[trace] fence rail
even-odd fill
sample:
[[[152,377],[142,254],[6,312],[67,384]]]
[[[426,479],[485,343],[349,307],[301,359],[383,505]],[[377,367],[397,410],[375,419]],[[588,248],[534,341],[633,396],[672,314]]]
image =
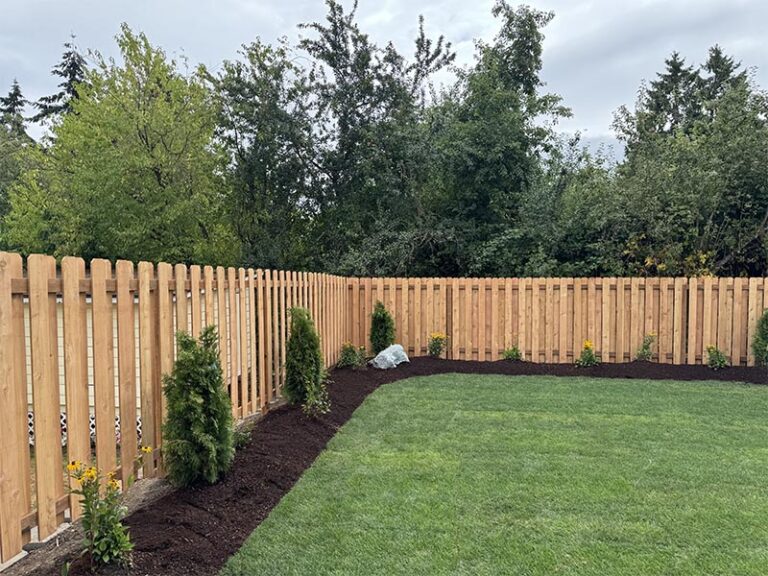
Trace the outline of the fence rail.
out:
[[[754,365],[750,345],[759,316],[768,305],[768,279],[758,278],[461,278],[347,278],[315,273],[220,267],[120,262],[64,258],[58,266],[51,256],[31,255],[25,262],[18,254],[0,252],[0,563],[13,559],[30,540],[45,540],[67,520],[79,517],[79,502],[68,494],[63,462],[95,458],[100,469],[116,471],[124,484],[135,471],[146,477],[162,475],[163,375],[171,371],[176,353],[175,332],[182,329],[197,336],[205,325],[215,324],[220,336],[220,358],[236,419],[263,412],[278,398],[283,381],[290,307],[308,307],[318,327],[327,366],[335,364],[343,341],[367,346],[373,305],[381,299],[396,319],[397,339],[411,355],[425,355],[430,333],[439,331],[449,335],[447,356],[454,359],[498,360],[504,349],[517,344],[529,362],[573,362],[586,338],[593,341],[604,362],[631,361],[645,334],[656,333],[655,360],[670,363],[703,363],[707,344],[718,345],[735,364]],[[140,471],[132,470],[139,443],[156,449]],[[30,413],[34,421],[34,444],[30,442],[27,426]]]

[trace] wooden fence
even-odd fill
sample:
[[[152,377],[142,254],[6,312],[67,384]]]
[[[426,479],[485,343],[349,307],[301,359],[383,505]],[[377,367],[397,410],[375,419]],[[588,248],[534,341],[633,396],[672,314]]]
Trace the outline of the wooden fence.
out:
[[[449,338],[447,357],[459,359],[497,360],[504,349],[517,344],[529,362],[573,362],[586,338],[593,341],[604,362],[631,361],[645,334],[658,334],[654,352],[657,362],[703,363],[707,344],[718,345],[736,364],[753,365],[750,345],[758,317],[768,305],[768,280],[760,278],[654,278],[540,279],[348,278],[312,273],[143,263],[92,261],[89,266],[80,258],[64,258],[59,267],[51,256],[32,255],[24,262],[18,254],[0,252],[0,554],[0,563],[12,560],[30,540],[44,540],[79,513],[77,498],[68,495],[63,465],[68,460],[95,461],[104,471],[114,470],[124,484],[134,472],[148,477],[162,474],[163,375],[171,371],[176,353],[175,332],[183,329],[197,336],[205,325],[216,324],[219,333],[221,362],[236,419],[266,411],[279,397],[284,374],[289,309],[294,306],[308,307],[317,325],[327,366],[335,364],[343,341],[367,346],[373,305],[380,299],[396,318],[397,339],[412,356],[424,355],[431,332],[445,332]],[[139,472],[132,468],[139,446],[138,419],[142,444],[156,449]],[[29,414],[34,418],[34,443],[28,433]]]
[[[377,300],[382,301],[395,318],[398,340],[412,356],[426,354],[430,332],[443,332],[449,337],[447,356],[454,359],[499,360],[504,349],[517,345],[526,360],[536,362],[571,363],[579,356],[584,340],[590,339],[604,362],[625,362],[633,359],[645,335],[655,334],[654,360],[663,363],[700,364],[706,361],[706,347],[713,344],[724,351],[734,365],[754,365],[751,344],[758,317],[768,305],[768,278],[706,278],[377,278],[349,279],[351,313],[347,317],[347,335],[355,345],[367,345],[372,308]]]
[[[30,255],[24,268],[20,255],[0,252],[0,505],[0,564],[20,555],[23,545],[31,540],[45,540],[67,520],[79,516],[78,498],[68,495],[63,465],[65,460],[90,461],[93,456],[101,470],[115,470],[124,485],[135,471],[146,477],[162,474],[162,375],[170,372],[176,355],[175,332],[183,329],[197,336],[205,325],[216,324],[220,335],[220,356],[236,419],[265,411],[279,396],[283,380],[290,307],[301,306],[310,309],[319,331],[327,366],[334,364],[344,338],[342,320],[346,311],[347,279],[323,274],[162,264],[118,262],[114,268],[108,260],[92,260],[88,269],[81,258],[64,258],[59,268],[52,256]],[[141,424],[141,443],[156,449],[139,473],[132,466],[138,452],[137,416]],[[28,412],[34,417],[34,446],[28,431]],[[95,435],[90,427],[95,415]],[[61,415],[66,414],[65,433]]]

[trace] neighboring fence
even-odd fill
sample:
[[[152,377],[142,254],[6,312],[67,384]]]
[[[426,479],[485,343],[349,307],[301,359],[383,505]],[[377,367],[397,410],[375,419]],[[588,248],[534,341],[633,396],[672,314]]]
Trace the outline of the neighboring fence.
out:
[[[381,300],[395,317],[398,342],[412,355],[425,355],[430,332],[439,331],[449,336],[447,356],[455,359],[498,360],[506,347],[518,346],[527,361],[572,363],[580,353],[584,340],[590,339],[604,362],[620,362],[633,360],[645,334],[656,334],[653,360],[664,363],[700,364],[706,361],[706,346],[715,345],[727,354],[734,365],[754,365],[751,344],[758,318],[768,306],[768,279],[758,278],[515,278],[497,279],[369,278],[349,280],[351,313],[347,316],[347,335],[355,345],[367,345],[373,303]]]
[[[186,330],[196,336],[205,325],[216,324],[221,338],[220,357],[236,419],[265,411],[279,395],[284,376],[289,309],[294,306],[308,307],[317,325],[327,366],[334,365],[343,341],[368,346],[372,306],[380,299],[396,318],[397,340],[414,356],[426,354],[430,332],[445,332],[449,338],[447,357],[459,359],[497,360],[504,349],[517,344],[528,361],[573,362],[586,338],[593,341],[604,362],[631,361],[645,334],[656,333],[655,360],[670,363],[703,363],[707,345],[717,345],[737,364],[754,364],[750,346],[757,320],[768,303],[768,280],[760,278],[437,279],[411,278],[348,278],[312,273],[140,263],[93,260],[88,268],[81,258],[64,258],[59,267],[51,256],[30,255],[24,268],[21,256],[0,252],[0,563],[14,558],[28,541],[48,538],[65,520],[79,517],[77,498],[67,495],[63,461],[95,459],[102,470],[115,470],[124,484],[132,474],[139,443],[135,422],[141,422],[141,442],[156,449],[140,471],[146,477],[162,474],[163,375],[171,371],[175,355],[175,331]],[[29,445],[28,414],[34,416],[34,448]]]
[[[279,395],[283,380],[290,307],[309,307],[319,330],[327,366],[334,364],[344,338],[342,322],[348,294],[346,279],[323,274],[162,264],[118,262],[114,268],[108,260],[93,260],[88,270],[82,258],[64,258],[59,269],[51,256],[30,255],[25,270],[20,255],[0,252],[0,496],[0,564],[18,555],[26,542],[48,538],[67,519],[79,517],[78,498],[67,494],[63,460],[89,461],[94,454],[99,468],[116,471],[124,486],[134,472],[132,464],[138,452],[138,436],[133,425],[140,417],[143,445],[155,448],[155,456],[146,460],[141,474],[146,477],[162,474],[162,375],[171,371],[175,355],[175,332],[182,329],[197,335],[205,325],[216,324],[221,338],[220,357],[236,418],[265,411]],[[34,450],[30,450],[28,434],[28,408],[34,415]],[[63,449],[61,412],[66,412],[66,445]],[[93,443],[89,419],[94,416],[96,432]],[[115,428],[118,417],[124,429]]]

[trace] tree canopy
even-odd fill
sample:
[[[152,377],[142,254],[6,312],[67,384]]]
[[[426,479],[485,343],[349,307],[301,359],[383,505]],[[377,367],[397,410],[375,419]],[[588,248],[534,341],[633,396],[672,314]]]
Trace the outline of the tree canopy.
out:
[[[655,77],[641,84],[637,101],[615,111],[614,130],[626,147],[625,157],[614,163],[585,149],[577,136],[561,134],[557,123],[571,112],[559,95],[548,92],[542,81],[544,31],[554,14],[497,0],[493,7],[498,32],[488,41],[477,40],[474,62],[459,69],[450,42],[420,19],[410,56],[389,43],[379,46],[359,25],[356,2],[346,8],[337,0],[327,0],[325,20],[301,24],[302,38],[294,45],[283,39],[271,44],[257,37],[214,71],[189,69],[125,25],[117,38],[120,61],[107,60],[94,53],[87,61],[70,41],[52,75],[60,80],[59,91],[38,101],[36,120],[50,125],[50,136],[36,145],[25,136],[24,99],[17,83],[0,102],[0,149],[13,151],[0,156],[0,239],[6,247],[28,252],[304,269],[359,275],[513,276],[672,275],[765,275],[768,271],[768,98],[744,66],[715,44],[701,65],[674,51]],[[451,81],[435,86],[436,74]]]

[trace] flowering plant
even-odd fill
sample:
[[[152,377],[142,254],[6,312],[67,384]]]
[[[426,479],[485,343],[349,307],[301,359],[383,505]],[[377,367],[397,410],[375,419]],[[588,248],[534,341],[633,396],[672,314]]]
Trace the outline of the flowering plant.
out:
[[[95,466],[89,466],[76,460],[67,465],[67,471],[75,486],[70,492],[81,496],[82,522],[85,535],[85,543],[93,567],[109,564],[116,564],[124,567],[128,565],[133,546],[126,528],[121,522],[127,511],[122,501],[120,484],[114,472],[110,472],[105,475]],[[140,448],[140,453],[136,460],[136,464],[140,464],[145,456],[152,453],[152,448],[144,446]]]
[[[576,365],[580,367],[585,367],[594,366],[600,363],[600,357],[595,353],[593,344],[591,340],[588,339],[583,342],[583,348],[579,357],[575,362]]]
[[[430,336],[428,344],[428,352],[430,356],[436,357],[440,357],[444,350],[447,340],[447,334],[440,332],[432,332]]]

